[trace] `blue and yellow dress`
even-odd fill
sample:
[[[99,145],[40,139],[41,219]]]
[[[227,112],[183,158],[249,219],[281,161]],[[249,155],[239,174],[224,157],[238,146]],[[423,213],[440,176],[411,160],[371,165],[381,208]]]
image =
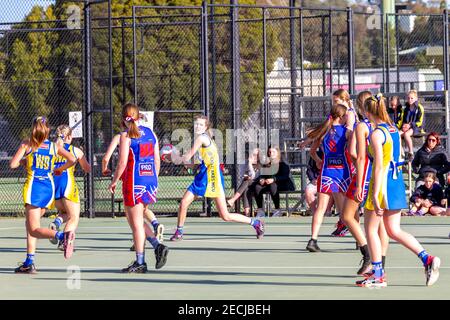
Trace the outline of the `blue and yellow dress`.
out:
[[[384,123],[378,125],[374,130],[380,130],[384,135],[384,142],[382,146],[383,153],[382,166],[382,175],[383,179],[381,185],[380,191],[377,196],[381,209],[392,210],[398,210],[408,208],[405,195],[405,185],[402,177],[402,173],[401,164],[402,166],[400,135],[396,127]],[[374,176],[373,173],[370,182],[368,197],[365,208],[369,210],[375,210],[373,202],[373,188]],[[374,154],[372,143],[370,144],[368,148],[369,153],[373,158]]]
[[[72,166],[65,171],[64,170],[60,176],[54,176],[55,190],[55,200],[59,200],[63,198],[76,203],[80,203],[79,196],[79,190],[76,183],[74,174],[75,166]],[[67,161],[67,159],[63,157],[58,155],[55,160],[55,168],[63,166]],[[75,148],[74,146],[64,143],[64,149],[73,155],[77,159]]]
[[[52,208],[54,201],[54,197],[55,187],[52,173],[57,153],[57,149],[55,144],[49,140],[45,140],[34,152],[31,148],[26,154],[25,158],[27,161],[26,169],[27,173],[27,177],[23,189],[23,200],[25,205],[27,204],[41,208]]]
[[[210,142],[208,146],[202,146],[199,150],[199,155],[201,162],[199,170],[194,179],[194,182],[187,189],[196,196],[211,198],[217,198],[225,194],[224,187],[224,178],[220,166],[219,156],[217,147],[213,140],[206,134],[203,134],[208,137]]]

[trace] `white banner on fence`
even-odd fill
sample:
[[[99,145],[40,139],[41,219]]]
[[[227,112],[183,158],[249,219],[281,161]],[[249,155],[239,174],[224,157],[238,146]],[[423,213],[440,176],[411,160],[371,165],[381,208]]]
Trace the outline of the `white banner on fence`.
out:
[[[145,116],[145,119],[141,119],[139,122],[139,125],[145,126],[151,128],[149,129],[153,130],[154,116],[154,112],[152,111],[141,111],[139,112]]]
[[[75,138],[82,138],[83,136],[82,123],[82,113],[81,111],[77,111],[75,112],[69,112],[69,125],[72,129],[72,137]]]

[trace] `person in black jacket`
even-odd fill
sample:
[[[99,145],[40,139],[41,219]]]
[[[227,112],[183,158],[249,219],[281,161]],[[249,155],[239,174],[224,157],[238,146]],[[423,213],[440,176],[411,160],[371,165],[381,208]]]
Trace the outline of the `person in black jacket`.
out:
[[[267,154],[269,161],[265,166],[264,163],[261,167],[259,179],[256,184],[252,185],[253,190],[252,190],[256,200],[258,208],[257,213],[257,217],[265,216],[265,213],[263,209],[263,194],[267,192],[271,194],[275,209],[272,214],[273,217],[281,216],[279,191],[295,191],[295,185],[290,172],[290,167],[285,162],[281,160],[281,155],[280,150],[276,147],[270,147]]]
[[[436,183],[436,175],[430,172],[425,174],[424,179],[424,184],[418,187],[413,194],[409,200],[414,204],[407,215],[415,215],[422,216],[429,212],[432,215],[446,215],[446,209],[442,207],[444,198],[444,193],[442,187]]]
[[[428,134],[426,141],[422,147],[418,150],[412,162],[412,169],[414,173],[419,174],[417,181],[422,181],[425,173],[428,172],[435,172],[441,186],[445,186],[445,181],[444,174],[450,171],[450,166],[445,149],[441,145],[439,136],[436,132],[432,132]]]
[[[390,98],[390,103],[387,109],[388,114],[390,117],[394,125],[395,124],[399,130],[400,128],[401,130],[401,124],[403,117],[403,107],[400,102],[400,98],[398,96],[394,96]]]

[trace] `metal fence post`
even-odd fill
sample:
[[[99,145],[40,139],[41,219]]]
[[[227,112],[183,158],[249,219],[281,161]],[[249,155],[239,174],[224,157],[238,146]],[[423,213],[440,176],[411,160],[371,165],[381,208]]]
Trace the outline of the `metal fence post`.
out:
[[[386,85],[385,92],[390,92],[390,59],[390,33],[389,16],[390,15],[386,14],[385,29],[386,27]]]
[[[208,49],[208,17],[207,2],[203,0],[202,5],[201,38],[201,43],[202,51],[201,58],[203,70],[202,71],[202,94],[203,106],[206,116],[209,116],[209,69],[208,56],[209,58]]]
[[[297,117],[295,100],[295,96],[297,84],[297,48],[295,42],[295,15],[296,11],[294,8],[296,4],[296,0],[290,0],[290,61],[290,66],[291,94],[290,98],[291,112],[291,134],[294,138],[296,135]]]
[[[449,18],[447,9],[444,9],[443,14],[444,40],[443,46],[444,50],[443,50],[444,78],[444,84],[445,90],[449,90],[449,81],[450,83],[449,74],[449,70],[450,72],[449,65],[448,46],[450,45],[449,42],[449,23],[448,18]]]
[[[268,99],[269,99],[267,92],[267,31],[266,10],[268,10],[264,7],[262,8],[263,18],[263,68],[264,76],[263,74],[264,84],[264,93],[265,115],[265,123],[266,137],[266,141],[267,147],[271,144],[269,130],[270,132],[270,116],[269,103]]]
[[[83,117],[83,133],[85,141],[85,149],[88,162],[93,165],[94,161],[93,131],[92,122],[92,61],[91,52],[92,46],[91,23],[91,10],[89,1],[86,0],[84,4],[84,65],[85,63],[84,72],[84,100],[85,98]],[[93,171],[87,175],[85,179],[85,196],[87,208],[86,207],[89,218],[94,218],[94,181],[93,179],[95,172]]]
[[[352,8],[348,7],[347,10],[347,28],[348,42],[347,40],[348,46],[348,62],[349,70],[348,68],[349,88],[349,92],[350,94],[354,94],[354,77],[355,73],[354,56],[353,39],[354,41],[353,32],[354,32],[353,27],[353,12]]]

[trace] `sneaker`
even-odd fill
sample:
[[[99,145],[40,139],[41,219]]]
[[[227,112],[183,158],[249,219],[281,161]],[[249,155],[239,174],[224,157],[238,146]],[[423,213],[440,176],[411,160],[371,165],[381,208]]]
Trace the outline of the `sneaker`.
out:
[[[257,218],[261,218],[265,217],[265,213],[263,209],[258,208],[257,211],[256,216]]]
[[[373,274],[368,277],[367,276],[364,280],[360,280],[356,281],[356,285],[360,287],[375,288],[387,287],[387,283],[385,278],[384,276],[379,278],[374,276]]]
[[[419,209],[420,210],[416,211],[415,215],[418,216],[424,216],[425,214],[425,212],[421,209],[423,208]]]
[[[155,250],[155,255],[156,261],[155,268],[158,269],[162,268],[166,263],[167,259],[168,251],[169,253],[169,248],[166,246],[162,244],[159,244]]]
[[[262,239],[264,237],[265,231],[265,225],[264,221],[259,220],[259,224],[255,227],[257,239]]]
[[[413,153],[410,152],[406,153],[405,161],[406,159],[408,162],[412,161],[414,157]]]
[[[69,259],[73,254],[74,248],[75,234],[73,231],[69,231],[64,233],[64,243],[63,241],[64,249],[64,255],[65,259]]]
[[[53,222],[51,222],[48,227],[48,228],[57,232],[59,231],[59,229],[55,223]],[[57,240],[54,236],[53,238],[50,238],[49,240],[51,244],[56,245],[58,244],[58,238]]]
[[[321,250],[318,245],[317,242],[317,240],[310,239],[306,247],[306,251],[307,250],[310,252],[320,252]]]
[[[155,232],[155,236],[158,240],[159,242],[163,242],[164,239],[163,238],[164,233],[165,229],[164,225],[162,224],[158,224],[156,229]]]
[[[428,260],[426,265],[425,265],[426,285],[429,286],[433,285],[438,279],[439,277],[439,270],[440,264],[441,262],[439,257],[428,256]]]
[[[340,237],[344,236],[348,233],[348,229],[343,222],[339,219],[336,225],[336,230],[334,230],[331,234],[331,236],[336,237]]]
[[[274,210],[272,214],[272,217],[282,217],[283,215],[281,211],[282,210]]]
[[[35,263],[33,263],[26,267],[25,268],[24,263],[20,263],[18,267],[17,268],[16,267],[14,271],[15,273],[30,274],[34,274],[38,272],[36,272],[36,268],[34,264]]]
[[[362,265],[358,271],[357,272],[358,275],[367,275],[367,274],[371,275],[372,266],[371,263],[370,257],[363,257],[360,262]]]
[[[120,271],[123,273],[146,273],[147,271],[147,265],[146,263],[140,264],[137,263],[137,261],[133,261],[127,268],[124,268]]]
[[[135,247],[134,243],[133,243],[129,250],[134,252],[135,250],[136,252]]]
[[[172,237],[171,236],[170,241],[181,241],[183,238],[183,233],[182,233],[177,230],[176,231]]]

